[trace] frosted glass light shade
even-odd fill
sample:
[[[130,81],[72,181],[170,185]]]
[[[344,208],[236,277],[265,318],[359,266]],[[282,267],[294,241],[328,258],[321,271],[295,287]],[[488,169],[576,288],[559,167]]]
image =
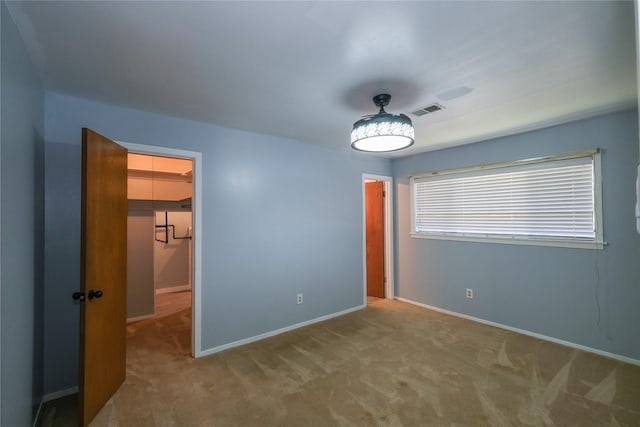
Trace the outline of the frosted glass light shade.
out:
[[[386,113],[380,113],[375,116],[364,118],[355,123],[351,135],[351,147],[357,150],[372,152],[385,152],[398,150],[406,148],[410,146],[414,143],[414,129],[411,121],[409,117],[403,114],[397,115]]]

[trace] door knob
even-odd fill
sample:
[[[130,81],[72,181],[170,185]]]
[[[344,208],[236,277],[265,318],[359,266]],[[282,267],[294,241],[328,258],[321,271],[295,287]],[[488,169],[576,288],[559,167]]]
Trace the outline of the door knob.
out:
[[[85,296],[84,293],[78,292],[74,292],[72,295],[72,299],[75,300],[79,301],[81,302],[85,300]]]
[[[94,291],[93,289],[89,291],[88,295],[88,299],[91,300],[94,298],[100,298],[103,296],[103,292],[100,290]]]

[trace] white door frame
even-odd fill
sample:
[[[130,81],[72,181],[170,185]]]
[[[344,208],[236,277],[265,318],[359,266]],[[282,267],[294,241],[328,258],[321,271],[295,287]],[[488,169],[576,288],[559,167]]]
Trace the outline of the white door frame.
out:
[[[132,153],[179,158],[189,159],[193,161],[193,194],[192,200],[193,230],[192,238],[193,252],[192,275],[193,279],[192,288],[192,303],[191,352],[192,356],[196,358],[200,357],[202,352],[201,329],[201,296],[202,290],[201,279],[202,219],[202,153],[198,152],[164,147],[147,145],[116,141]]]
[[[384,201],[384,240],[385,276],[386,280],[385,289],[385,298],[391,299],[395,299],[394,272],[394,260],[393,243],[394,239],[393,226],[393,178],[390,176],[377,175],[364,173],[362,176],[362,196],[363,240],[363,304],[367,305],[366,249],[366,201],[365,184],[366,180],[382,181],[385,194]]]

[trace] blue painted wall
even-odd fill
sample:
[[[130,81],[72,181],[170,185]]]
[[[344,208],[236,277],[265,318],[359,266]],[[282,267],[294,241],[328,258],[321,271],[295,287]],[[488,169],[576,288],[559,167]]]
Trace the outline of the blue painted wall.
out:
[[[44,184],[43,180],[44,144],[44,93],[40,79],[28,56],[26,50],[4,2],[0,3],[1,25],[1,179],[1,246],[0,250],[1,316],[1,425],[6,426],[30,426],[42,396],[43,378],[43,328],[42,317],[43,273],[43,231],[44,221],[43,204]]]
[[[636,110],[594,118],[532,132],[454,148],[440,150],[391,161],[393,173],[396,180],[396,283],[398,296],[421,303],[499,323],[612,353],[640,360],[640,237],[635,231],[634,211],[635,169],[638,156],[638,118]],[[419,239],[409,237],[410,217],[409,174],[563,153],[596,148],[603,148],[602,166],[604,237],[609,244],[603,251],[592,250]],[[464,290],[469,287],[474,289],[474,299],[466,299]]]
[[[356,153],[347,148],[340,150],[114,106],[47,92],[45,101],[46,121],[46,294],[45,389],[48,393],[77,385],[78,329],[78,307],[71,303],[70,294],[79,287],[80,231],[80,158],[81,127],[88,127],[115,140],[201,152],[203,157],[202,329],[204,350],[361,305],[363,301],[363,272],[362,173],[390,175],[390,160]],[[296,293],[304,293],[304,304],[296,305]]]

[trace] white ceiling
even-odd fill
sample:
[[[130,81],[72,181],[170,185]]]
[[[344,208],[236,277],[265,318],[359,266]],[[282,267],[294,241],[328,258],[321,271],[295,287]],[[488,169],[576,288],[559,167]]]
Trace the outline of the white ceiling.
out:
[[[363,115],[377,112],[370,98],[383,91],[393,95],[387,111],[408,113],[435,101],[445,106],[446,110],[413,119],[416,130],[416,145],[398,156],[481,140],[635,106],[637,97],[636,80],[634,2],[272,2],[49,2],[8,3],[9,10],[42,74],[47,89],[91,99],[330,146],[348,146],[351,125]]]

